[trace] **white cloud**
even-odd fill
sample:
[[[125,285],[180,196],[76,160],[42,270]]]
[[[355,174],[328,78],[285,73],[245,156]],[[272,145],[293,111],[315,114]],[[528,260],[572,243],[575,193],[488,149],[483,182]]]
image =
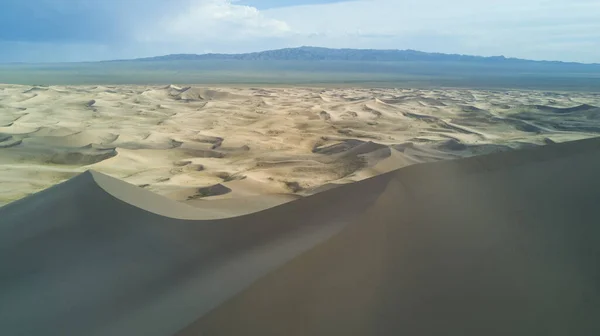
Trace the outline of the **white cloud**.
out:
[[[241,40],[280,37],[290,32],[290,27],[283,21],[267,17],[254,7],[235,4],[228,0],[189,0],[188,2],[180,3],[177,9],[174,9],[149,27],[138,33],[138,38],[145,42],[183,42],[193,44],[201,43],[207,45],[214,43],[220,44],[226,41],[234,42]]]
[[[430,51],[490,55],[504,54],[508,56],[539,59],[554,59],[590,62],[600,62],[600,21],[598,17],[600,10],[600,0],[453,0],[358,0],[349,2],[272,9],[264,11],[265,15],[285,21],[295,33],[294,37],[298,44],[308,44],[338,47],[388,48],[401,49],[409,48]],[[593,50],[580,50],[567,47],[575,38],[580,46],[594,47]],[[561,51],[559,45],[565,45]]]
[[[600,62],[600,0],[359,0],[315,5],[291,6],[262,10],[230,0],[27,0],[36,3],[44,15],[43,20],[30,15],[24,2],[15,2],[12,10],[0,11],[0,43],[4,34],[4,41],[38,43],[47,48],[55,43],[55,59],[61,59],[61,43],[70,46],[63,51],[65,61],[76,55],[82,59],[143,57],[174,53],[228,52],[235,53],[307,45],[341,48],[413,49],[429,51],[483,55],[501,55],[524,58],[592,62]],[[16,60],[32,57],[42,58],[48,55],[43,53],[26,52],[27,46],[18,48],[23,53],[0,54],[0,60]],[[79,4],[75,6],[56,6],[61,3]]]

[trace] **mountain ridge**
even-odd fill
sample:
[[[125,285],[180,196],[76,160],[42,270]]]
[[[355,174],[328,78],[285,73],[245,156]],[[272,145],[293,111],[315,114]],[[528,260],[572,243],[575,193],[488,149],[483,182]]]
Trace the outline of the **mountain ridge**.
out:
[[[576,65],[600,65],[596,63],[586,63],[544,60],[531,60],[501,56],[481,56],[461,54],[450,54],[435,52],[426,52],[409,49],[360,49],[344,48],[338,49],[307,46],[278,49],[246,53],[231,54],[223,53],[188,54],[172,54],[132,59],[112,60],[106,62],[130,61],[137,62],[162,61],[220,60],[273,61],[359,61],[382,62],[425,61],[450,62],[502,63],[534,63]]]

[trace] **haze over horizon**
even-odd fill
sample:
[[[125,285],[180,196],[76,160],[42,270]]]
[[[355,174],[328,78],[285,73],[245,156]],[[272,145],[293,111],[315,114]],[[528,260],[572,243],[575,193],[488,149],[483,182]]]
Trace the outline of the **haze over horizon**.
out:
[[[401,0],[294,0],[285,2],[270,0],[131,0],[127,1],[63,0],[5,0],[0,5],[0,62],[61,62],[140,58],[170,54],[245,53],[306,45],[331,48],[386,49],[410,49],[422,51],[487,56],[503,56],[535,60],[550,60],[592,63],[600,63],[600,23],[597,19],[600,3],[592,0],[545,0],[480,2],[473,0],[458,0],[451,3],[439,0],[428,0],[417,2]]]

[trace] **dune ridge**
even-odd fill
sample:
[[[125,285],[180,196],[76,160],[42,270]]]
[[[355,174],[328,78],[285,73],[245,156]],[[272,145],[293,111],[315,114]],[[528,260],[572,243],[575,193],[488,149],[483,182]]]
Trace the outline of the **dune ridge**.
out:
[[[543,333],[589,335],[600,329],[596,318],[600,301],[596,262],[600,254],[597,223],[600,182],[595,177],[600,166],[600,137],[472,157],[413,165],[325,191],[253,214],[218,220],[193,220],[187,206],[94,171],[86,172],[53,187],[0,208],[0,329],[3,334],[51,335],[79,334],[94,335],[217,335],[396,334],[527,335]]]

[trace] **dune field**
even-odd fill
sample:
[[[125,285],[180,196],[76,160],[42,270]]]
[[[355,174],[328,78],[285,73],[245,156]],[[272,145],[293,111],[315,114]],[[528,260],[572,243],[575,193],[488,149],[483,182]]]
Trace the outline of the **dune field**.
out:
[[[600,328],[599,233],[600,158],[600,94],[509,91],[375,89],[140,87],[30,87],[5,85],[0,87],[0,196],[4,205],[0,207],[0,329],[1,335],[191,335],[597,335]]]
[[[491,91],[456,89],[435,90],[344,88],[209,88],[181,86],[59,86],[43,87],[0,85],[0,206],[49,187],[90,169],[118,178],[172,199],[205,209],[206,218],[235,216],[266,208],[325,190],[334,185],[357,181],[412,164],[450,159],[592,137],[600,133],[600,94],[527,91]]]

